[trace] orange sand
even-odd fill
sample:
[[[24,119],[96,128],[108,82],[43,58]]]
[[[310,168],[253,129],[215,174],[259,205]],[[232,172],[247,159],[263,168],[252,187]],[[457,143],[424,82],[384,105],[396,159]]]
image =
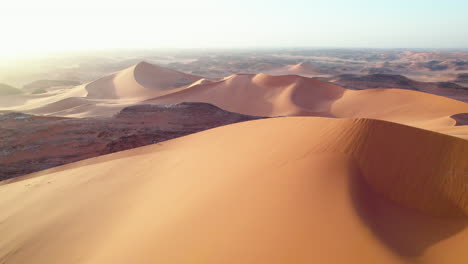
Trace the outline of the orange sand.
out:
[[[414,263],[431,264],[468,262],[468,198],[466,173],[468,169],[468,141],[445,135],[389,122],[365,119],[332,119],[309,117],[288,117],[247,122],[214,129],[159,144],[99,157],[59,167],[3,183],[0,187],[0,259],[6,263],[213,263],[331,263]]]

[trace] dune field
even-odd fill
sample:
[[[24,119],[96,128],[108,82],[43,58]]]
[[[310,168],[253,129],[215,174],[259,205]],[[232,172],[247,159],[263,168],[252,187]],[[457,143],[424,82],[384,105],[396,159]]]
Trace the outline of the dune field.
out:
[[[430,93],[438,89],[415,90],[410,88],[362,85],[362,89],[340,87],[340,82],[308,77],[319,70],[306,63],[279,68],[276,72],[235,74],[221,78],[209,78],[181,72],[144,62],[82,85],[53,89],[41,94],[19,93],[0,97],[0,130],[2,134],[0,157],[0,194],[0,263],[114,263],[217,264],[222,263],[265,264],[304,263],[455,264],[468,262],[468,103],[453,98],[466,91],[454,88],[448,97]],[[37,166],[30,175],[20,169],[33,161],[42,165],[47,161],[51,166]],[[2,164],[16,164],[15,175],[2,174]],[[44,147],[62,143],[60,148]],[[38,148],[27,148],[34,143]]]

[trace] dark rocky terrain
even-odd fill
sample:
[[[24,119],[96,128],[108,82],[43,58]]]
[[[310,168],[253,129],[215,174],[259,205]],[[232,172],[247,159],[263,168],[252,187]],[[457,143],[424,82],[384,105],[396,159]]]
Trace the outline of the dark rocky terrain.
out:
[[[233,123],[262,118],[228,112],[209,104],[203,103],[182,103],[171,105],[140,105],[127,107],[111,118],[82,118],[78,119],[46,116],[37,116],[18,113],[5,113],[0,116],[0,180],[11,178],[72,162],[101,155],[156,143],[194,133],[208,129]]]

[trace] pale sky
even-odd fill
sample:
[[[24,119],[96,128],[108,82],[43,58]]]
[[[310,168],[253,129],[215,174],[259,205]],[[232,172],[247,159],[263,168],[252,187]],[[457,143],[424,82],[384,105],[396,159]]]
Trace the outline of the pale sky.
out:
[[[197,48],[330,47],[415,48],[468,48],[468,1],[464,0],[433,1],[429,0],[394,0],[390,1],[376,0],[285,0],[281,1],[271,0],[201,0],[187,1],[171,0],[163,1],[127,0],[123,1],[115,0],[0,0],[0,57],[12,57],[56,51],[128,48]]]

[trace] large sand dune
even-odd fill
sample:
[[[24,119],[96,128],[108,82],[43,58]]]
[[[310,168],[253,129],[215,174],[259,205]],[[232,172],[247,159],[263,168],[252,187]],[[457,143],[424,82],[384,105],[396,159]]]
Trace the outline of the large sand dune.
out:
[[[293,75],[275,76],[264,74],[236,74],[228,77],[220,81],[206,84],[195,85],[148,101],[146,102],[159,103],[166,102],[170,103],[184,101],[205,102],[214,104],[224,109],[240,113],[251,113],[258,116],[314,115],[323,116],[329,116],[329,110],[333,102],[342,96],[345,89],[339,86],[323,82],[310,78]]]
[[[198,76],[183,73],[144,62],[140,62],[134,66],[102,78],[86,85],[86,89],[88,92],[87,98],[104,99],[118,99],[141,98],[145,98],[157,95],[163,91],[188,85],[202,78]]]
[[[59,91],[55,91],[38,95],[32,94],[4,97],[0,97],[0,104],[3,108],[2,110],[21,112],[32,114],[50,115],[66,117],[106,117],[111,116],[127,106],[139,104],[142,100],[166,94],[173,89],[185,87],[193,83],[203,83],[202,77],[197,76],[175,71],[144,62],[141,62],[133,66],[117,72],[90,83]]]
[[[384,121],[364,119],[331,119],[311,117],[288,117],[246,122],[214,129],[163,143],[82,161],[5,182],[0,187],[0,259],[5,263],[205,263],[254,263],[258,264],[287,263],[381,263],[415,264],[468,263],[468,217],[468,159],[468,141],[437,133]]]

